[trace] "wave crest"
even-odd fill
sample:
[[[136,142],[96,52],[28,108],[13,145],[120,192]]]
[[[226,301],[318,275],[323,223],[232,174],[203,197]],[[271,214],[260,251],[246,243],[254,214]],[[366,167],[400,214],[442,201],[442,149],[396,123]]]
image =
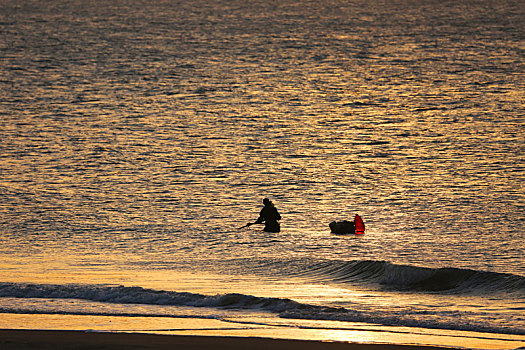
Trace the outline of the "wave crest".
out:
[[[525,330],[519,326],[512,327],[465,319],[464,314],[460,317],[439,312],[440,317],[429,319],[419,318],[417,313],[404,310],[387,314],[371,310],[353,310],[341,307],[333,307],[301,303],[287,298],[268,298],[236,293],[217,295],[206,295],[195,293],[155,290],[136,287],[98,285],[59,285],[4,283],[0,283],[0,297],[15,298],[77,299],[100,302],[124,304],[138,304],[221,308],[247,310],[262,310],[278,314],[281,318],[360,322],[381,324],[391,326],[406,326],[430,328],[464,330],[469,331],[525,335]],[[171,317],[167,314],[159,314],[125,313],[119,312],[115,313],[100,311],[36,310],[31,310],[2,307],[0,311],[8,313],[48,313],[121,316]]]
[[[425,292],[485,293],[498,292],[516,292],[525,293],[525,277],[509,274],[448,267],[442,268],[433,268],[394,264],[384,261],[365,260],[348,262],[338,261],[328,261],[310,265],[299,274],[304,277],[309,277],[322,281],[330,281],[346,283],[375,283],[387,288],[406,291]]]

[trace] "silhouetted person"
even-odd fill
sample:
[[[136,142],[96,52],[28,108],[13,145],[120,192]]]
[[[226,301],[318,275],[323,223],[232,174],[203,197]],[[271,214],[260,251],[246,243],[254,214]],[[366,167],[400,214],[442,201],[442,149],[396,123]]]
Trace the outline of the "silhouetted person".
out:
[[[264,223],[265,225],[263,230],[266,232],[280,232],[280,225],[278,221],[282,219],[278,211],[273,204],[268,198],[264,198],[263,202],[264,206],[260,212],[259,218],[253,223],[248,224],[245,226],[250,226],[254,224],[260,224]]]

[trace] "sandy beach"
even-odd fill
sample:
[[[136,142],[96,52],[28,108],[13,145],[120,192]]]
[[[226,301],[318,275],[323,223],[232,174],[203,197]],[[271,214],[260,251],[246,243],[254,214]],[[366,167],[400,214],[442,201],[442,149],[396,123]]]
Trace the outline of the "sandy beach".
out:
[[[117,349],[129,349],[133,348],[142,349],[212,349],[220,350],[225,349],[231,350],[240,349],[271,349],[332,350],[340,349],[357,350],[422,349],[426,350],[439,349],[448,349],[443,347],[434,347],[402,345],[368,344],[290,340],[282,340],[263,338],[194,336],[171,336],[129,333],[105,333],[70,331],[39,331],[17,330],[0,330],[0,348],[5,349]]]

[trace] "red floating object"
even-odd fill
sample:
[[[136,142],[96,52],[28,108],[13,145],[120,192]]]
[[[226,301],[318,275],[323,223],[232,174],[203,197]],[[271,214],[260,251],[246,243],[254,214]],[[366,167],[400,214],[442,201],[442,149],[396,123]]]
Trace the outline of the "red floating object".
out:
[[[356,214],[354,219],[355,229],[355,234],[364,234],[365,232],[365,226],[363,221],[361,217],[357,214]]]

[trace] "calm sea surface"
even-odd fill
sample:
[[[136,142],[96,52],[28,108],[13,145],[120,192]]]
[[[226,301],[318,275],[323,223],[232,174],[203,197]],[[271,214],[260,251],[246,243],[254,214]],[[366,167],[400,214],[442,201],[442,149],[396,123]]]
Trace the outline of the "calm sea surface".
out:
[[[66,327],[71,316],[82,320],[79,329],[115,330],[107,323],[125,317],[147,320],[138,325],[119,325],[121,330],[201,334],[188,320],[207,320],[221,334],[381,342],[381,334],[422,335],[395,341],[458,345],[444,337],[476,339],[475,348],[514,348],[525,345],[525,156],[525,2],[517,1],[313,1],[205,0],[26,1],[3,0],[0,4],[0,301],[0,328]],[[257,217],[264,197],[271,198],[283,217],[281,234],[262,233],[259,228],[237,229]],[[368,227],[362,237],[330,235],[329,222],[351,218],[359,212]],[[375,337],[349,337],[349,332],[363,328]],[[41,318],[28,327],[23,315]],[[87,320],[79,316],[110,318],[108,322]]]

